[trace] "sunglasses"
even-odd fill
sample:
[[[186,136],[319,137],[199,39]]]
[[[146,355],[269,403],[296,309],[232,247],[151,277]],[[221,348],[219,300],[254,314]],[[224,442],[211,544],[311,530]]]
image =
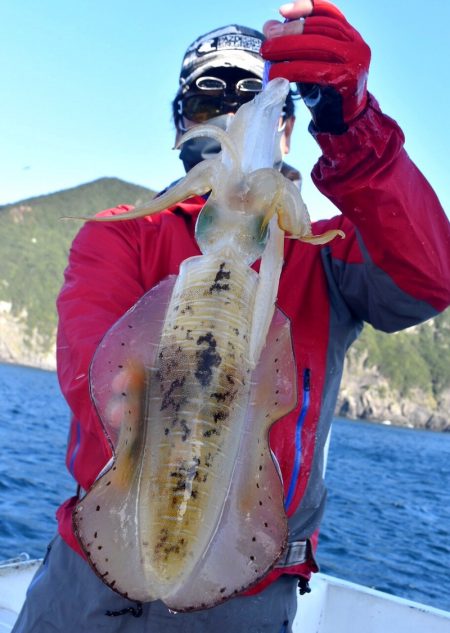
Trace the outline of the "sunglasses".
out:
[[[203,123],[210,119],[223,114],[235,113],[241,105],[250,101],[262,90],[262,81],[257,78],[248,78],[239,80],[230,91],[226,82],[219,78],[203,76],[197,79],[195,83],[195,88],[199,91],[191,94],[187,94],[178,101],[178,114],[195,123]]]

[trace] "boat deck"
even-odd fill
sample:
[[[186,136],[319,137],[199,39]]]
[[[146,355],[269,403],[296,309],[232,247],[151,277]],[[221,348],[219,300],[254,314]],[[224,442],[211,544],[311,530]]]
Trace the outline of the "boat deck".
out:
[[[350,632],[367,633],[450,633],[450,613],[425,605],[319,573],[314,576],[311,582],[311,593],[299,598],[297,616],[293,629],[293,633],[346,633]]]
[[[293,629],[294,633],[348,633],[348,631],[366,633],[450,633],[450,612],[437,609],[322,574],[315,574],[311,582],[311,593],[299,597],[298,612]],[[0,633],[10,633],[25,598],[26,590],[40,563],[39,559],[0,565]]]

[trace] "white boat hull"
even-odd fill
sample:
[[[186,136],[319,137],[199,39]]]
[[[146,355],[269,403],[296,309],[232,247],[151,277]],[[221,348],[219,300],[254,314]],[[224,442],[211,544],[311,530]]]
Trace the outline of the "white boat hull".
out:
[[[25,599],[26,591],[31,581],[41,562],[40,560],[31,560],[29,561],[0,565],[0,633],[9,633],[15,622]]]
[[[311,593],[299,598],[297,615],[293,628],[293,633],[450,633],[450,613],[419,603],[408,600],[320,573],[314,576],[311,582]]]
[[[294,633],[347,633],[355,631],[367,633],[450,633],[450,612],[444,611],[319,573],[314,575],[311,584],[311,593],[299,597],[298,612],[293,628]],[[39,559],[23,562],[0,565],[0,633],[10,633],[25,598],[27,588],[40,563]]]

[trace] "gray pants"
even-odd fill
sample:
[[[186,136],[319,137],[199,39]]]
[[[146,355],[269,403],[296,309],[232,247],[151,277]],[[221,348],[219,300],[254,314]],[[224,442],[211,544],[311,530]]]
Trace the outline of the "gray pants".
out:
[[[12,633],[94,633],[103,631],[114,633],[290,633],[296,610],[296,591],[297,581],[295,577],[283,576],[260,594],[247,597],[237,597],[211,609],[193,613],[171,613],[161,601],[142,604],[141,616],[136,604],[123,598],[104,585],[83,559],[70,549],[58,535],[50,544],[43,563],[36,573],[28,589],[26,601]],[[122,615],[106,615],[107,612],[125,611]]]

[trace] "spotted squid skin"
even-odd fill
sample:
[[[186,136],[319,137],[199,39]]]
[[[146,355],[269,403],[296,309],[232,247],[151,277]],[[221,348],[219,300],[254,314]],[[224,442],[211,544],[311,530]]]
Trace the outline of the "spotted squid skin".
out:
[[[250,326],[257,281],[256,273],[244,265],[238,265],[229,252],[222,257],[206,257],[192,258],[183,264],[168,310],[157,358],[157,368],[152,381],[145,417],[147,430],[146,447],[142,468],[146,475],[141,491],[153,499],[151,513],[144,505],[140,517],[145,565],[150,570],[149,581],[155,574],[161,582],[170,584],[183,573],[187,575],[213,534],[225,501],[236,458],[242,427],[245,420],[252,368],[249,359]]]
[[[214,256],[193,257],[183,262],[168,304],[154,362],[144,377],[139,375],[141,402],[133,404],[139,412],[129,423],[125,416],[115,452],[116,459],[108,472],[97,480],[90,492],[80,503],[75,514],[76,532],[90,563],[103,581],[116,591],[141,600],[165,599],[173,589],[187,583],[198,560],[204,556],[219,523],[232,480],[247,412],[251,373],[254,367],[249,358],[250,335],[258,275],[244,263],[236,262],[235,254],[229,250]],[[109,540],[123,553],[130,546],[130,565],[137,567],[142,577],[134,588],[128,579],[124,584],[111,570],[110,562],[99,556],[98,546],[110,557],[105,544]],[[130,528],[126,518],[136,514],[136,528]],[[128,403],[136,397],[132,389],[127,395]],[[104,530],[107,524],[115,527],[109,533]]]

